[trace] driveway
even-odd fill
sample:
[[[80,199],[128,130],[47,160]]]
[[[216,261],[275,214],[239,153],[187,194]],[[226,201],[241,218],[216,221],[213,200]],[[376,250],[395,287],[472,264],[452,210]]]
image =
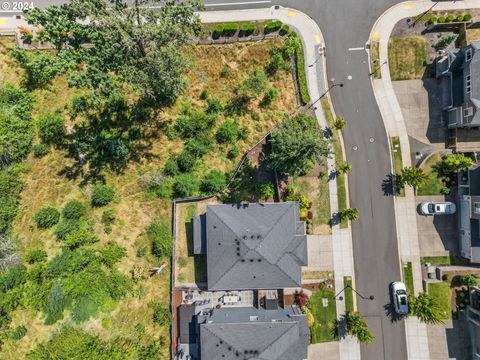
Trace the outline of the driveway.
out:
[[[435,256],[458,255],[457,223],[457,219],[456,215],[426,216],[419,214],[417,209],[417,224],[421,257],[422,256]],[[416,202],[418,205],[422,202],[437,201],[445,201],[445,196],[415,196]]]

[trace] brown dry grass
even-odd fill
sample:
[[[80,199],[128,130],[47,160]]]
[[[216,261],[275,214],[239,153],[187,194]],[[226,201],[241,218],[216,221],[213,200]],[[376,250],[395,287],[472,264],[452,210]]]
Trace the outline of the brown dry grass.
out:
[[[467,44],[468,44],[472,41],[476,40],[480,40],[480,29],[468,29],[466,30],[466,34]]]
[[[427,57],[428,53],[427,48],[427,42],[425,36],[410,36],[392,37],[389,41],[388,51],[389,65],[392,80],[400,80],[421,79],[424,75],[426,69]]]
[[[13,59],[8,56],[8,47],[15,45],[15,38],[12,36],[0,36],[0,84],[7,83],[18,85],[22,76],[22,72],[15,64]]]

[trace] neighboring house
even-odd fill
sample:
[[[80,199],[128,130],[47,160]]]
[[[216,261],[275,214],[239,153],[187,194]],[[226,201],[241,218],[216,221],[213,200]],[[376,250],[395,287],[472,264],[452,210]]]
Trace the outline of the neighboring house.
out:
[[[448,128],[452,129],[459,128],[475,128],[480,127],[480,41],[472,41],[470,45],[462,49],[456,49],[450,50],[443,56],[436,60],[436,76],[440,83],[440,97],[446,116]]]
[[[470,303],[467,307],[467,317],[470,336],[472,348],[472,360],[480,360],[480,287],[472,287],[469,289],[470,295]]]
[[[206,213],[193,219],[194,237],[194,255],[206,255],[208,290],[280,289],[301,286],[301,267],[307,265],[307,240],[305,222],[299,220],[299,207],[297,202],[285,202],[281,203],[259,204],[207,205]]]
[[[473,263],[480,263],[480,165],[479,167],[459,172],[458,179],[459,186],[458,197],[459,204],[458,209],[459,236],[460,242],[460,255],[468,259]]]
[[[299,206],[296,201],[270,204],[260,204],[208,205],[205,214],[193,218],[193,252],[195,256],[202,256],[207,268],[207,290],[189,288],[182,290],[181,303],[178,309],[177,359],[196,360],[258,360],[307,360],[307,348],[310,341],[310,334],[306,317],[298,307],[286,304],[284,289],[301,289],[301,266],[307,266],[307,242],[305,222],[299,220]]]

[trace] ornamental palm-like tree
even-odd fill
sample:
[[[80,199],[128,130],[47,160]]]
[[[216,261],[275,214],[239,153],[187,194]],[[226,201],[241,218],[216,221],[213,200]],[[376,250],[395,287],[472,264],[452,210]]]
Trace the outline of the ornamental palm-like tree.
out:
[[[366,320],[357,312],[347,312],[345,317],[346,321],[347,333],[353,336],[357,337],[358,341],[365,344],[370,344],[375,340],[375,336],[368,330],[368,326]]]
[[[341,210],[339,214],[340,220],[340,221],[347,220],[353,221],[354,220],[358,220],[360,216],[359,210],[356,208],[348,208]]]
[[[397,175],[398,184],[402,187],[406,185],[411,186],[415,190],[424,183],[427,178],[427,176],[422,169],[414,167],[406,167],[401,170],[401,174]]]
[[[417,297],[409,296],[409,310],[411,315],[417,316],[419,320],[427,324],[443,324],[442,318],[442,314],[441,309],[437,301],[431,296],[427,293],[420,293]]]

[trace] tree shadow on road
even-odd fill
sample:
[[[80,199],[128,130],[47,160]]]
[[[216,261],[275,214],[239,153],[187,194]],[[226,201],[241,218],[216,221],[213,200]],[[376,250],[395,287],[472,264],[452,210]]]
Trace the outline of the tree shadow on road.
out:
[[[396,175],[395,175],[391,173],[387,174],[386,178],[382,181],[382,185],[381,185],[384,196],[394,196],[399,194],[399,189],[396,185]]]

